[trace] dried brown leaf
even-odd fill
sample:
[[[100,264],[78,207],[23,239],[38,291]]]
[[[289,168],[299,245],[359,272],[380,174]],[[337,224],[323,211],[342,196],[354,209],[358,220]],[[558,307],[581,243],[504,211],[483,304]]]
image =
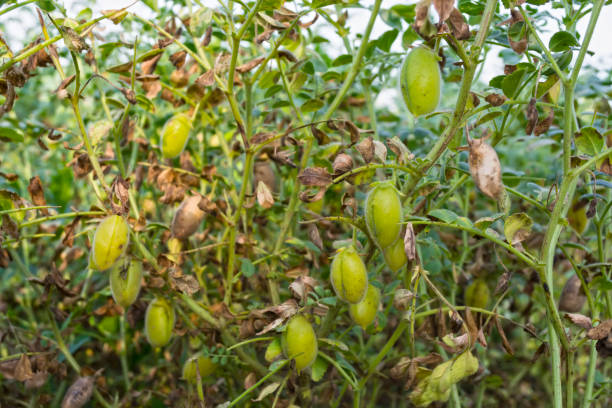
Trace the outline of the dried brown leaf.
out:
[[[507,338],[500,321],[497,317],[497,315],[496,314],[493,318],[497,329],[499,334],[500,334],[502,340],[502,344],[506,352],[511,355],[515,355],[512,347]]]
[[[245,73],[249,72],[256,67],[262,63],[265,59],[265,57],[258,57],[253,59],[252,59],[244,64],[241,65],[236,68],[236,71],[240,73]]]
[[[599,325],[588,330],[587,335],[588,338],[594,340],[598,340],[606,338],[612,330],[612,319],[610,319],[600,323]]]
[[[572,323],[589,331],[592,327],[592,322],[590,318],[584,315],[576,313],[567,313],[563,316],[567,319]]]
[[[497,200],[502,196],[504,189],[501,177],[501,165],[496,152],[483,138],[479,139],[472,139],[468,138],[469,148],[469,166],[472,177],[478,188],[486,195],[493,199]]]
[[[366,163],[370,163],[374,157],[375,152],[375,148],[372,137],[367,137],[354,146],[361,155],[363,159]]]
[[[343,153],[339,153],[335,158],[333,162],[333,168],[334,176],[338,176],[352,170],[353,166],[353,160],[350,155]]]
[[[448,19],[454,9],[454,0],[433,0],[433,4],[439,16],[439,21],[442,22]]]
[[[527,123],[525,131],[526,135],[531,135],[537,123],[538,119],[538,112],[536,106],[536,98],[532,98],[527,106],[526,113]]]
[[[554,109],[550,108],[546,117],[540,120],[536,125],[533,132],[536,136],[546,133],[549,129],[553,122],[554,116]]]
[[[494,93],[486,96],[485,99],[488,103],[495,107],[503,105],[504,103],[507,99],[504,95]]]
[[[412,223],[408,222],[406,225],[406,229],[404,237],[404,249],[406,256],[409,261],[414,261],[416,258],[416,239]]]
[[[81,408],[87,403],[93,394],[94,386],[94,377],[87,376],[78,378],[70,387],[67,391],[62,402],[61,408]]]
[[[265,209],[271,208],[274,203],[274,198],[270,189],[263,181],[259,181],[256,188],[256,197],[259,205]]]
[[[447,22],[450,24],[450,28],[453,35],[457,40],[466,40],[470,38],[471,34],[468,23],[465,18],[462,14],[457,8],[453,8]]]
[[[332,177],[326,168],[320,167],[311,167],[303,170],[299,173],[298,178],[300,183],[306,186],[312,186],[327,187],[332,181]]]
[[[31,178],[29,183],[28,190],[33,203],[37,206],[46,206],[47,204],[46,199],[45,201],[44,193],[41,181],[39,177],[40,176],[36,176]],[[49,215],[49,210],[45,208],[40,211],[45,215]]]

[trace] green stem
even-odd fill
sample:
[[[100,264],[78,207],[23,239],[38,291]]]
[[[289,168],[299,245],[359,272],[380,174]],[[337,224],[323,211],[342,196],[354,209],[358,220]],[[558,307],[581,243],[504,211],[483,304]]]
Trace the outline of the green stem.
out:
[[[231,298],[233,285],[235,261],[236,255],[235,251],[237,230],[239,223],[247,190],[249,183],[249,177],[252,172],[254,156],[252,150],[247,150],[246,155],[245,164],[241,188],[230,228],[228,251],[228,259],[226,275],[226,287],[224,301],[228,306],[231,304]]]
[[[122,348],[120,352],[120,358],[123,375],[126,392],[128,394],[131,388],[129,377],[130,370],[127,359],[127,349],[128,345],[126,329],[126,322],[127,310],[124,310],[124,313],[120,317],[120,331],[122,344]]]
[[[58,219],[80,217],[94,216],[98,216],[106,214],[105,212],[101,211],[83,211],[81,212],[74,212],[59,214],[48,216],[43,217],[29,221],[24,222],[19,225],[19,229],[43,223],[47,221],[58,220]]]
[[[17,3],[4,9],[0,10],[0,16],[15,9],[26,5],[32,3],[36,1],[37,0],[27,0],[20,3]]]
[[[107,195],[110,190],[104,179],[104,175],[101,168],[92,146],[81,115],[79,106],[80,90],[80,70],[78,60],[76,54],[72,51],[70,52],[75,68],[75,90],[72,96],[71,101],[73,109],[87,154],[95,173],[99,180]]]

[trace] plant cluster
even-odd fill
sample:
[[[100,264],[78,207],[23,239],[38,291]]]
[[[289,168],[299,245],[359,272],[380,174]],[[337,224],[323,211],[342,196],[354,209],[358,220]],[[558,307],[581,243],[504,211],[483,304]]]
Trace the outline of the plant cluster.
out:
[[[297,407],[509,406],[604,407],[612,402],[612,179],[612,132],[610,128],[612,71],[584,64],[605,0],[431,0],[388,6],[381,0],[297,0],[140,1],[150,18],[130,6],[117,10],[66,9],[56,0],[13,0],[0,5],[0,30],[16,12],[36,22],[23,49],[12,49],[11,33],[1,30],[0,43],[0,407],[219,407],[248,406]],[[505,69],[486,83],[481,77],[490,56],[501,56]],[[365,27],[350,25],[351,14],[367,10]],[[542,36],[552,25],[559,27],[547,43]],[[385,32],[374,39],[374,24],[384,24]],[[550,6],[564,15],[559,19],[549,12]]]

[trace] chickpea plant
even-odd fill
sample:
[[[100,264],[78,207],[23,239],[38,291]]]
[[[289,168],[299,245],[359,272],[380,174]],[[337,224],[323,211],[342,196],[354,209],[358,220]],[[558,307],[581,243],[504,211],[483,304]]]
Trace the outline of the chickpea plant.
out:
[[[124,2],[124,8],[110,10],[93,1],[9,0],[0,4],[0,407],[311,407],[498,406],[607,407],[612,405],[612,152],[610,60],[597,65],[596,28],[602,26],[610,0],[423,0],[416,2],[337,0],[193,0]]]

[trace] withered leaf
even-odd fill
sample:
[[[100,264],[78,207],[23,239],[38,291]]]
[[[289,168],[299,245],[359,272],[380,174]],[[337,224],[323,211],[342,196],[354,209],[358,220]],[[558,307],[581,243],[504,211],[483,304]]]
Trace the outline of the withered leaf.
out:
[[[501,323],[496,314],[493,318],[495,322],[496,327],[500,335],[502,340],[502,344],[506,352],[511,355],[515,355],[512,347],[508,340],[504,331]]]
[[[256,187],[256,197],[259,205],[265,209],[271,208],[274,203],[274,198],[271,191],[267,184],[262,181],[259,181]]]
[[[468,135],[469,151],[469,166],[472,177],[478,188],[486,195],[493,199],[497,200],[502,196],[504,189],[501,177],[501,165],[496,152],[490,145],[486,143],[485,138],[475,139],[470,139]]]
[[[14,370],[14,378],[18,381],[22,382],[31,379],[33,376],[32,368],[31,367],[31,363],[27,355],[24,352],[21,356]]]
[[[416,239],[412,223],[408,222],[406,225],[406,229],[404,237],[404,249],[406,256],[409,261],[414,261],[416,258]]]
[[[612,329],[612,319],[610,319],[600,323],[599,325],[588,330],[587,335],[588,338],[594,340],[599,340],[607,337]]]
[[[592,327],[592,322],[590,318],[584,315],[577,313],[567,313],[563,316],[567,319],[572,323],[587,330],[591,329]]]
[[[401,140],[396,136],[393,137],[387,140],[387,145],[392,152],[397,156],[400,164],[405,164],[414,159],[414,156]]]
[[[495,107],[503,105],[504,103],[507,99],[504,95],[494,93],[486,96],[485,99],[488,103]]]
[[[148,75],[152,74],[155,70],[157,64],[161,58],[163,53],[159,52],[161,53],[156,54],[145,60],[141,63],[141,71],[142,75]]]
[[[384,163],[386,159],[387,155],[387,149],[385,145],[381,142],[376,140],[373,141],[374,149],[374,154],[377,159],[382,163]]]
[[[115,24],[119,24],[127,15],[127,12],[124,7],[123,9],[116,10],[102,10],[101,12],[104,16],[108,18]]]
[[[80,220],[80,216],[77,216],[65,227],[64,232],[64,237],[62,240],[62,244],[69,247],[72,247],[74,242],[74,237],[76,229]]]
[[[469,341],[471,345],[475,343],[479,336],[478,333],[479,330],[470,308],[466,306],[465,311],[465,322],[467,326],[469,333]]]
[[[60,99],[65,99],[68,95],[66,88],[73,82],[75,78],[75,74],[72,74],[64,79],[57,88],[54,92],[57,94]]]
[[[177,290],[190,296],[196,293],[200,290],[199,284],[196,278],[192,275],[183,274],[180,268],[174,266],[169,273],[169,279],[171,287],[175,290]]]
[[[87,376],[78,378],[69,388],[66,393],[62,402],[61,408],[81,408],[87,403],[93,394],[94,384],[94,377]]]
[[[257,312],[262,315],[269,312],[277,315],[277,318],[270,323],[266,325],[263,329],[255,334],[261,335],[266,333],[279,327],[283,324],[291,317],[296,314],[299,308],[297,303],[294,299],[290,299],[278,305],[270,307],[256,311],[250,313]]]
[[[355,147],[361,155],[363,159],[366,163],[370,163],[374,157],[375,152],[375,148],[372,137],[368,137],[359,142]]]
[[[527,123],[525,131],[526,135],[531,135],[537,123],[538,119],[538,112],[536,106],[536,98],[532,97],[527,107],[526,112]]]
[[[360,129],[352,122],[348,120],[344,122],[346,126],[348,129],[350,136],[351,146],[355,144],[359,140],[360,136]]]
[[[439,16],[440,23],[449,18],[454,8],[454,0],[433,0],[433,4]]]
[[[278,57],[286,59],[291,62],[297,62],[298,60],[296,56],[288,50],[282,49],[277,52]]]
[[[244,64],[240,65],[235,69],[240,73],[245,73],[249,72],[256,67],[262,63],[265,59],[265,57],[259,57],[252,59]]]
[[[530,363],[534,363],[543,355],[548,352],[548,343],[542,343],[538,348],[530,360]]]
[[[496,295],[500,294],[505,291],[506,291],[509,285],[511,277],[511,273],[510,273],[506,271],[502,274],[498,280],[494,293]]]
[[[414,297],[414,295],[410,290],[401,288],[395,290],[393,302],[394,307],[401,311],[408,310]]]
[[[84,50],[89,50],[90,48],[81,36],[73,29],[69,27],[65,26],[60,26],[62,36],[66,45],[72,52],[79,53]]]
[[[330,140],[327,134],[323,131],[319,129],[315,126],[311,124],[311,131],[313,135],[316,139],[319,145],[323,145],[328,144]]]
[[[182,68],[184,66],[186,59],[186,51],[181,50],[176,52],[169,57],[170,62],[178,69]]]
[[[535,127],[533,133],[537,136],[546,133],[549,129],[553,122],[554,116],[554,109],[550,108],[546,117],[540,120]]]
[[[335,158],[333,162],[333,171],[335,176],[338,176],[352,170],[353,166],[353,160],[350,155],[343,153],[339,153]]]
[[[462,14],[457,8],[453,8],[451,13],[448,19],[448,23],[450,24],[450,28],[453,35],[457,40],[466,40],[470,38],[471,34],[469,27],[465,18]]]
[[[42,184],[39,175],[31,178],[29,183],[28,190],[33,202],[35,206],[46,206],[47,204],[44,195]],[[45,208],[40,211],[45,215],[49,215],[49,210]]]
[[[212,26],[209,26],[206,31],[204,37],[202,41],[202,45],[203,47],[207,47],[210,43],[212,36]]]
[[[303,301],[308,295],[317,285],[317,281],[313,278],[309,276],[305,275],[299,275],[289,286],[289,288],[292,293],[298,300]]]
[[[428,17],[429,7],[431,3],[431,0],[422,0],[417,3],[415,10],[415,15],[416,13],[414,27],[415,31],[420,33],[422,28],[428,21]]]
[[[308,234],[311,241],[318,248],[323,252],[324,251],[324,247],[319,231],[317,227],[314,223],[310,223],[309,225],[308,223]]]
[[[210,70],[200,76],[196,79],[196,83],[201,86],[211,86],[214,84],[215,78],[214,76],[215,74],[214,70]]]
[[[112,210],[115,214],[120,215],[127,215],[129,212],[129,182],[125,180],[119,175],[113,180],[111,187],[112,196],[110,201]]]
[[[301,191],[298,196],[301,201],[309,203],[318,201],[322,199],[325,194],[326,190],[326,188],[320,188],[315,194],[311,194],[311,192],[307,191]]]
[[[320,167],[311,167],[303,170],[299,173],[298,178],[300,183],[306,186],[314,186],[325,187],[329,185],[332,181],[332,176],[326,168]]]

